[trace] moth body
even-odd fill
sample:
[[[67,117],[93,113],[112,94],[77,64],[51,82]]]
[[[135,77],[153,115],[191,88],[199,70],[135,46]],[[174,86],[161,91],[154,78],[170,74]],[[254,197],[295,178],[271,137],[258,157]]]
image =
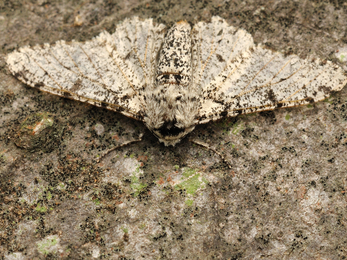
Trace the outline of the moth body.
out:
[[[199,93],[191,86],[192,74],[191,61],[192,57],[191,48],[191,27],[186,21],[180,21],[173,26],[168,32],[165,38],[160,54],[156,72],[155,84],[145,92],[145,112],[144,121],[146,125],[158,138],[162,142],[166,145],[174,145],[182,139],[187,134],[193,130],[197,122],[197,115],[199,104]]]

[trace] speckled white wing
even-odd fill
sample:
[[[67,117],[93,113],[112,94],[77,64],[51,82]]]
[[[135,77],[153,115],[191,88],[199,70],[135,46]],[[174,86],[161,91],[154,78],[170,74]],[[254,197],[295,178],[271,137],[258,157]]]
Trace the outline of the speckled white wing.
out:
[[[137,119],[141,119],[142,100],[141,93],[147,84],[152,84],[155,76],[155,66],[156,58],[165,34],[163,25],[154,25],[151,19],[141,20],[135,17],[118,25],[114,34],[103,32],[92,40],[81,43],[75,41],[68,43],[60,40],[52,46],[45,44],[44,46],[24,47],[8,55],[7,62],[10,70],[18,79],[31,86],[50,93],[89,103],[116,111]]]
[[[269,50],[260,46],[254,46],[252,37],[242,29],[237,30],[218,17],[213,17],[210,24],[199,23],[194,27],[196,45],[193,57],[197,69],[201,71],[195,81],[202,89],[202,105],[199,112],[200,124],[223,117],[274,109],[278,107],[288,107],[306,104],[322,100],[329,96],[331,92],[341,90],[347,82],[345,73],[340,67],[329,62],[324,62],[317,60],[304,60],[294,55],[285,56],[280,53]],[[213,39],[202,36],[205,34],[215,35]]]

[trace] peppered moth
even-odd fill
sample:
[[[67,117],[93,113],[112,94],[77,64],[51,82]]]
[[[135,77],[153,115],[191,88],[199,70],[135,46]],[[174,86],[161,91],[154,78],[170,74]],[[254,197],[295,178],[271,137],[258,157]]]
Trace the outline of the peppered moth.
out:
[[[342,69],[329,61],[301,59],[294,55],[286,56],[254,44],[251,35],[244,30],[229,25],[224,19],[214,16],[210,23],[200,22],[192,27],[185,21],[180,21],[167,31],[164,24],[155,24],[152,19],[142,20],[136,17],[124,20],[116,29],[112,35],[105,31],[91,40],[83,43],[59,41],[52,45],[46,44],[42,46],[24,47],[7,55],[7,63],[12,74],[28,85],[50,93],[107,108],[143,122],[164,145],[174,145],[195,128],[196,124],[203,124],[223,117],[274,109],[281,107],[290,107],[320,101],[329,96],[331,92],[341,90],[347,82],[347,78]]]

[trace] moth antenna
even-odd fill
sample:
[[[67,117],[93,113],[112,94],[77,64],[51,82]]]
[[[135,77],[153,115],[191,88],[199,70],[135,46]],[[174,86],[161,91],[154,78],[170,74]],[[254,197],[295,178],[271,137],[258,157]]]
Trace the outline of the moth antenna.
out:
[[[96,159],[96,163],[100,163],[108,154],[115,150],[128,145],[142,141],[142,138],[144,134],[142,132],[139,136],[139,138],[135,140],[125,142],[125,143],[118,145],[108,150],[102,155],[101,154],[100,158]]]
[[[208,150],[212,151],[213,152],[219,156],[225,164],[227,164],[229,169],[233,168],[232,167],[232,166],[228,160],[226,159],[224,155],[223,155],[219,152],[210,146],[206,143],[202,142],[198,140],[189,139],[189,141],[195,144],[205,148]]]

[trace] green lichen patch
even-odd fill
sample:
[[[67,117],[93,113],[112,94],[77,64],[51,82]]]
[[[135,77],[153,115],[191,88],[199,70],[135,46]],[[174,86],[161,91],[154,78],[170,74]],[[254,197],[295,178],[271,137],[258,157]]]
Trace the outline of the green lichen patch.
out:
[[[39,203],[38,203],[35,209],[36,211],[40,213],[44,213],[47,212],[47,208]]]
[[[346,56],[347,58],[347,47],[345,46],[341,47],[337,50],[339,51],[335,53],[335,56],[340,62],[345,63],[346,63],[347,59]]]
[[[46,194],[47,200],[51,200],[52,199],[52,195],[50,191],[46,191],[48,192]]]
[[[65,190],[67,186],[66,185],[66,184],[62,182],[63,183],[59,183],[57,186],[57,189],[60,190]]]
[[[121,228],[124,233],[128,233],[129,231],[127,227],[121,227]]]
[[[241,123],[236,122],[233,126],[231,132],[233,132],[231,133],[235,135],[237,134],[244,129],[244,125]]]
[[[190,207],[193,205],[194,201],[190,199],[189,199],[185,201],[185,204]]]
[[[196,173],[196,170],[195,169],[187,168],[186,168],[182,174],[185,178],[188,178]]]
[[[135,170],[135,171],[132,172],[130,179],[131,182],[130,187],[131,187],[133,196],[136,197],[147,188],[147,184],[142,182],[141,180],[141,176],[143,173],[143,172],[140,168],[140,166],[137,166]]]
[[[38,242],[37,243],[37,247],[39,252],[44,255],[48,255],[50,253],[56,253],[60,247],[59,242],[59,237],[56,235],[51,235]]]
[[[333,104],[333,101],[329,99],[331,98],[329,97],[324,100],[322,101],[330,104]]]
[[[98,206],[102,203],[100,201],[97,197],[97,199],[94,199],[93,202]]]
[[[219,128],[223,129],[223,132],[229,132],[231,128],[235,127],[237,124],[238,123],[234,123],[238,120],[234,118],[225,118],[225,119],[218,121],[216,124],[218,127]]]
[[[181,182],[175,185],[175,188],[179,190],[185,190],[188,195],[194,196],[199,189],[203,189],[208,181],[198,172],[194,169],[188,168],[187,167],[182,174]]]
[[[138,196],[142,191],[146,189],[147,185],[147,184],[142,183],[138,177],[136,176],[132,176],[131,179],[131,184],[130,186],[133,192],[134,197]]]
[[[139,226],[139,228],[143,230],[144,229],[147,227],[146,223],[141,223]]]

